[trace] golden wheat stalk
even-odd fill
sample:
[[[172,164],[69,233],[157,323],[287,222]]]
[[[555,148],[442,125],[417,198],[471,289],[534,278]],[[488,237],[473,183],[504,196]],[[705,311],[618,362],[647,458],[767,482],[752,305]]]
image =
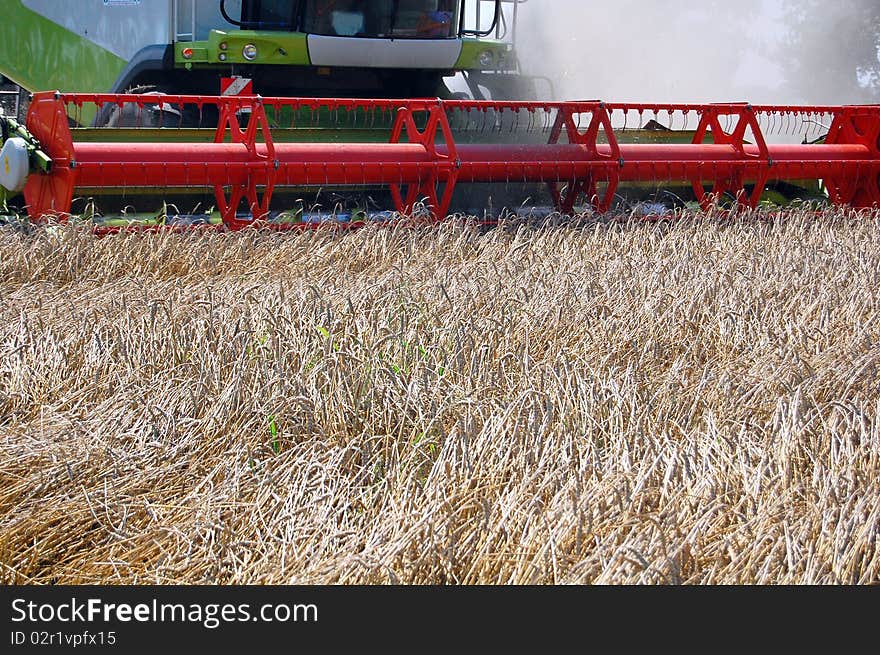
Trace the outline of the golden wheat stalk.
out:
[[[133,234],[96,238],[85,229],[0,230],[0,577],[3,583],[574,583],[859,584],[880,582],[880,322],[880,218],[830,210],[823,215],[793,212],[777,219],[683,216],[676,222],[533,226],[512,224],[486,231],[458,219],[431,229],[366,229],[350,234]]]

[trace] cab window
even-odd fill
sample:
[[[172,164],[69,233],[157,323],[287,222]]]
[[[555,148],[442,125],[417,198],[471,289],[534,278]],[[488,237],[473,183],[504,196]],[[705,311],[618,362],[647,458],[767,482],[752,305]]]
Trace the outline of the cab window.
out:
[[[385,38],[453,38],[457,36],[459,0],[305,0],[302,29],[309,33],[325,35]]]

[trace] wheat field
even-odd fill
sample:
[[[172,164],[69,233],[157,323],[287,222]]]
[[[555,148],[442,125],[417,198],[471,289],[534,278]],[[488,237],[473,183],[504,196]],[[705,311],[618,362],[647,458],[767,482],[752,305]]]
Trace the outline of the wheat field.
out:
[[[484,230],[461,218],[425,228],[368,228],[354,232],[130,234],[99,237],[79,228],[0,229],[0,582],[17,584],[859,584],[880,583],[880,216],[830,210],[823,215],[741,216],[684,215],[674,222],[511,224]]]

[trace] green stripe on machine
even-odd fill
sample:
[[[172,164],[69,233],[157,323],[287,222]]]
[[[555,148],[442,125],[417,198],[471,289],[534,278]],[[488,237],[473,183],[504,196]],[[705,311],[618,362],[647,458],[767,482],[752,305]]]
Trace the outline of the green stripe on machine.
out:
[[[20,0],[8,0],[3,3],[3,18],[0,22],[0,73],[30,92],[49,89],[84,92],[105,92],[110,89],[119,75],[124,69],[127,62],[105,49],[25,7]]]

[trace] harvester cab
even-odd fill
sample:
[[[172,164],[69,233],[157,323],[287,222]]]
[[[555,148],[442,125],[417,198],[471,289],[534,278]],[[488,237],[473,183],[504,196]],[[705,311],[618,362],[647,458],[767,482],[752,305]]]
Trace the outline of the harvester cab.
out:
[[[211,26],[206,35],[195,24],[178,36],[177,62],[186,65],[216,65],[235,61],[246,74],[258,78],[258,92],[290,96],[290,80],[277,77],[288,72],[259,67],[293,65],[298,67],[295,86],[321,96],[327,93],[391,97],[448,97],[453,93],[478,98],[521,98],[529,81],[520,74],[514,46],[519,7],[525,0],[313,0],[221,0],[218,11],[229,25]],[[466,81],[466,90],[451,91],[443,80],[457,74]],[[193,44],[186,40],[195,33]]]
[[[8,0],[0,30],[0,72],[30,92],[52,89],[97,93],[144,92],[216,95],[221,93],[221,79],[235,76],[253,81],[247,88],[263,96],[358,97],[385,98],[457,97],[522,99],[534,97],[534,80],[521,75],[514,47],[519,6],[527,0],[78,0],[75,13],[66,0]]]

